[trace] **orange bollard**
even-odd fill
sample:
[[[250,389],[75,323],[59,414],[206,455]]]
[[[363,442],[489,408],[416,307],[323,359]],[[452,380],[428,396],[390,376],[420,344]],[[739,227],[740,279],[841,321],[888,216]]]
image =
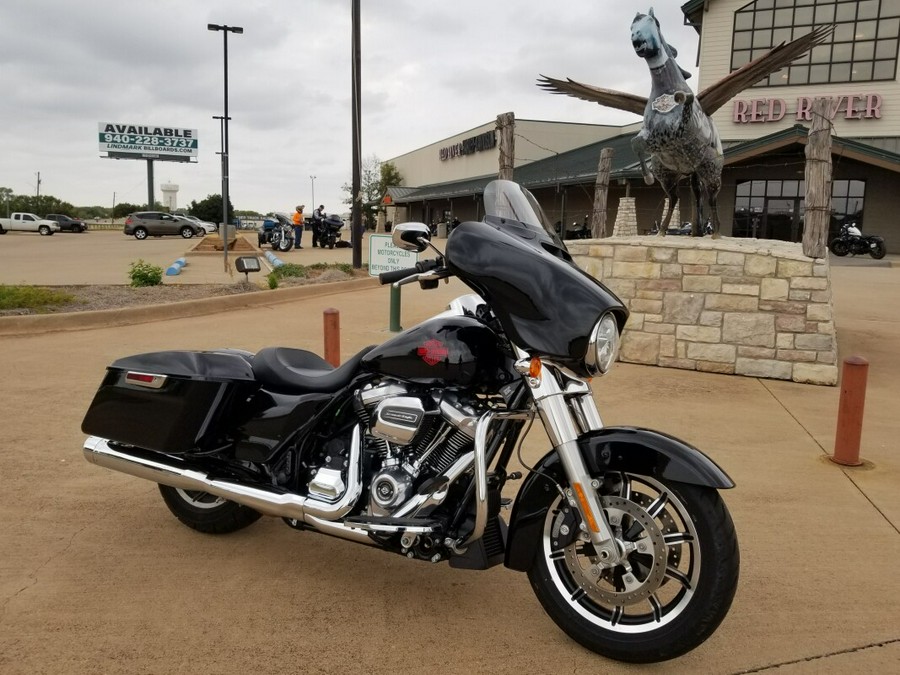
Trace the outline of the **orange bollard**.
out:
[[[858,466],[862,464],[859,458],[861,433],[863,418],[868,367],[868,362],[864,357],[851,356],[844,359],[835,443],[834,455],[830,459],[836,463],[848,466]]]
[[[338,310],[334,308],[328,308],[323,311],[324,337],[324,359],[336,368],[340,365],[340,315]]]

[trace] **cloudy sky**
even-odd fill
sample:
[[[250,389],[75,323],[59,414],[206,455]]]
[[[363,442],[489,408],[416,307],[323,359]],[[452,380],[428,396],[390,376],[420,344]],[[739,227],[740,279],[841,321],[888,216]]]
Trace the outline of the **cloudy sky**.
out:
[[[179,206],[220,191],[220,126],[213,116],[223,114],[223,38],[207,29],[208,22],[244,27],[244,35],[228,35],[231,200],[236,209],[289,210],[298,203],[324,203],[327,211],[345,211],[343,185],[351,181],[351,0],[31,0],[0,3],[0,185],[18,194],[35,194],[40,173],[40,192],[80,205],[147,202],[146,162],[100,158],[98,122],[136,123],[198,129],[199,153],[197,164],[155,162],[156,196],[160,200],[159,182],[179,184]],[[646,66],[631,50],[629,26],[636,12],[647,12],[651,2],[636,0],[506,0],[366,0],[361,1],[362,155],[386,160],[494,120],[497,115],[511,110],[519,118],[613,124],[636,122],[637,117],[567,97],[550,95],[534,86],[538,74],[567,77],[604,87],[645,94],[650,86]],[[668,41],[679,49],[679,64],[696,75],[697,34],[683,24],[679,1],[657,0],[655,11]]]

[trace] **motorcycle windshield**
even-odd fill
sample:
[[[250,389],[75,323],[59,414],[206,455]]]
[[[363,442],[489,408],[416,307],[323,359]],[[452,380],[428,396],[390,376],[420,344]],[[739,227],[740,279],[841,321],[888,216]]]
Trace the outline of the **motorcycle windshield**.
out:
[[[615,311],[620,332],[629,314],[622,302],[600,282],[577,267],[531,194],[511,181],[494,181],[485,188],[485,218],[483,222],[464,222],[455,228],[446,242],[445,257],[448,269],[487,301],[507,334],[513,342],[533,355],[548,358],[585,376],[584,359],[592,329],[602,314],[608,311]]]

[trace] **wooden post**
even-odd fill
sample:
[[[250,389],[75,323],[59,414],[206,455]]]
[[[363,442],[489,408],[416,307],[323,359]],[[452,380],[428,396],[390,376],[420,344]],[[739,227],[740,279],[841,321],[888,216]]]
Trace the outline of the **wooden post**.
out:
[[[513,112],[509,112],[497,116],[497,128],[499,132],[499,168],[498,179],[513,180],[514,158],[515,157],[514,146],[515,119]]]
[[[334,308],[328,308],[323,311],[324,339],[324,359],[329,363],[336,368],[340,365],[340,315],[338,310]]]
[[[831,213],[832,173],[831,150],[831,124],[829,114],[831,98],[818,98],[813,102],[811,123],[805,154],[806,158],[805,171],[806,192],[805,199],[805,220],[802,241],[802,250],[805,255],[812,258],[823,258],[827,256],[827,242]]]
[[[607,237],[607,207],[609,183],[609,176],[614,152],[612,148],[606,147],[601,150],[595,186],[594,202],[591,223],[591,238]]]

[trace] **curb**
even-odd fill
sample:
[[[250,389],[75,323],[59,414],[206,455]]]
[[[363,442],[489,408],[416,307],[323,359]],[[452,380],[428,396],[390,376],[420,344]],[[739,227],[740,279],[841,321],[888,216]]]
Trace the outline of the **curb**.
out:
[[[17,336],[56,332],[88,330],[116,326],[125,326],[164,320],[195,317],[227,311],[279,304],[292,301],[371,289],[382,286],[376,277],[370,278],[260,291],[157,305],[148,305],[105,310],[53,314],[0,317],[0,336]]]

